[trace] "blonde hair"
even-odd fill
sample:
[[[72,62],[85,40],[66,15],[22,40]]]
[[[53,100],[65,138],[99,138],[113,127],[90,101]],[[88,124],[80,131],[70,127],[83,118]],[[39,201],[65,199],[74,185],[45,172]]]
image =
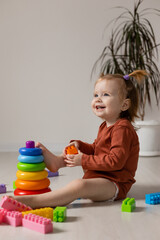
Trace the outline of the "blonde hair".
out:
[[[148,75],[148,73],[144,70],[136,70],[131,73],[127,75],[124,76],[120,74],[110,74],[104,75],[103,73],[101,74],[99,79],[96,81],[95,85],[99,82],[103,80],[120,80],[122,84],[121,85],[121,94],[125,95],[126,98],[130,99],[130,105],[129,109],[120,113],[120,118],[125,118],[129,120],[130,122],[134,122],[135,117],[139,117],[137,113],[138,112],[139,102],[138,93],[134,83],[135,79],[140,86],[145,80],[145,79]]]

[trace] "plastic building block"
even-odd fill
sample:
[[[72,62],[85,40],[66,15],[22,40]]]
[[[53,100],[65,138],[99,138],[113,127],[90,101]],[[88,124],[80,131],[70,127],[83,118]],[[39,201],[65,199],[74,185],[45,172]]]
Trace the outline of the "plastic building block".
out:
[[[145,203],[148,204],[155,205],[156,204],[160,204],[160,192],[155,192],[157,193],[146,194],[145,197]]]
[[[31,207],[24,205],[26,204],[22,204],[22,203],[17,201],[13,199],[8,197],[9,196],[4,196],[0,203],[0,207],[1,207],[7,210],[14,211],[21,211],[19,212],[24,211],[32,210],[31,209]]]
[[[126,198],[122,203],[122,204],[121,208],[122,212],[130,212],[134,211],[134,210],[136,207],[135,199],[133,198]]]
[[[67,207],[57,207],[54,209],[53,216],[53,221],[56,222],[64,222],[66,218],[66,211]]]
[[[78,152],[77,148],[73,145],[71,146],[70,146],[65,149],[67,155],[68,154],[78,154]]]
[[[48,174],[48,177],[52,177],[59,176],[59,172],[58,171],[56,172],[52,172],[49,170],[47,170]]]
[[[15,191],[16,188],[15,181],[13,181],[13,188]]]
[[[0,184],[0,193],[6,193],[6,188],[5,184]]]
[[[3,221],[4,217],[4,209],[0,209],[0,225]]]
[[[23,225],[22,224],[22,213],[21,213],[17,211],[9,211],[4,209],[0,209],[0,223],[6,223],[15,227]]]
[[[28,211],[22,212],[23,218],[24,216],[25,215],[30,213],[40,216],[53,220],[53,208],[47,207],[46,208],[42,208]]]
[[[51,220],[49,219],[38,216],[31,213],[29,214],[24,216],[24,218],[22,220],[22,226],[30,229],[44,234],[46,233],[53,232],[53,224]]]
[[[22,213],[21,213],[17,211],[10,211],[4,210],[4,213],[3,222],[13,226],[15,227],[23,225],[22,224]]]

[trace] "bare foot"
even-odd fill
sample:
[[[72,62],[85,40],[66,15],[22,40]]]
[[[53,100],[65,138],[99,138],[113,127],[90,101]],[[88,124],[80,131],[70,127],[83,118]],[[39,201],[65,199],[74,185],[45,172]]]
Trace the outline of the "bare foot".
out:
[[[37,144],[36,142],[36,147],[41,148],[42,150],[43,155],[44,157],[44,161],[46,165],[46,166],[49,170],[53,172],[57,172],[59,168],[65,167],[66,165],[64,161],[64,159],[63,155],[57,156],[55,155],[46,148],[45,146],[38,142]]]

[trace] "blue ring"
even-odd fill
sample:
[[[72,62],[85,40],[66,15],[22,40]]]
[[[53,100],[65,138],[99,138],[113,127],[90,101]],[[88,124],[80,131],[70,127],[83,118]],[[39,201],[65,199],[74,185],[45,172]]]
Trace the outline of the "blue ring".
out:
[[[21,155],[32,156],[42,155],[42,149],[38,148],[30,148],[22,147],[24,148],[21,148],[20,147],[19,152]]]
[[[19,154],[18,159],[19,161],[25,163],[39,163],[44,161],[44,159],[43,155],[32,156],[20,155]]]

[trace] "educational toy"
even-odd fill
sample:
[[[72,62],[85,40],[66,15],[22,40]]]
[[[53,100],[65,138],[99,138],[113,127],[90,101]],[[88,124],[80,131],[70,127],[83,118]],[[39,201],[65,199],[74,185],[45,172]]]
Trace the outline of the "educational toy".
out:
[[[130,212],[134,211],[134,210],[136,207],[135,199],[133,198],[126,198],[122,203],[122,204],[121,208],[122,212]]]
[[[53,221],[56,222],[64,222],[66,218],[66,213],[67,207],[56,207],[53,212]]]
[[[50,219],[53,221],[53,208],[47,207],[45,208],[35,209],[33,210],[22,212],[22,216],[23,216],[30,213],[40,216]]]
[[[45,218],[35,215],[31,213],[29,214],[24,216],[24,218],[22,220],[22,226],[36,231],[44,234],[46,233],[53,232],[53,224],[50,219]]]
[[[7,210],[12,211],[27,211],[31,210],[31,207],[27,206],[24,204],[7,196],[4,196],[0,202],[0,207],[1,207]]]
[[[160,192],[157,192],[155,193],[146,194],[145,197],[145,203],[148,204],[155,205],[156,204],[160,204]]]
[[[27,195],[40,194],[51,191],[50,187],[49,189],[50,181],[48,178],[48,173],[45,169],[45,167],[44,158],[42,154],[42,150],[39,148],[35,148],[35,142],[33,141],[27,141],[26,143],[26,147],[20,148],[19,150],[20,154],[18,157],[19,162],[18,162],[17,166],[18,170],[16,174],[17,178],[15,182],[16,189],[14,192],[15,195]]]

